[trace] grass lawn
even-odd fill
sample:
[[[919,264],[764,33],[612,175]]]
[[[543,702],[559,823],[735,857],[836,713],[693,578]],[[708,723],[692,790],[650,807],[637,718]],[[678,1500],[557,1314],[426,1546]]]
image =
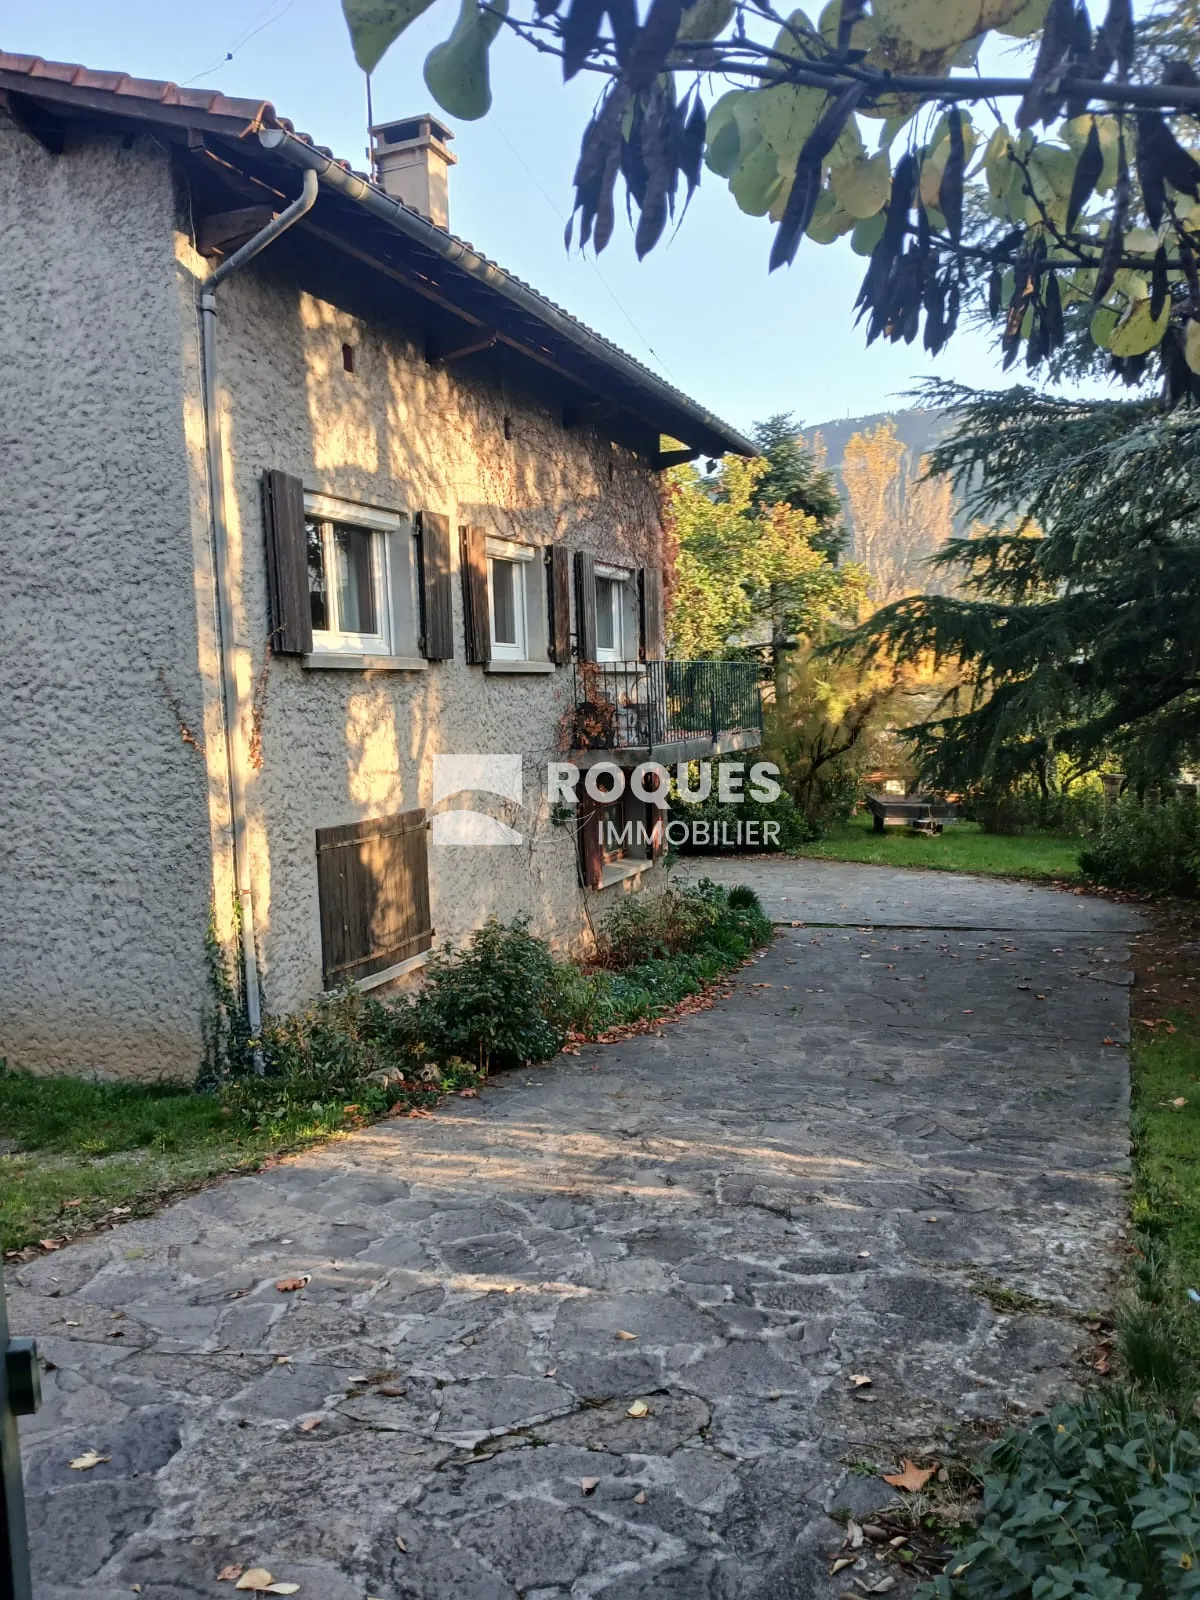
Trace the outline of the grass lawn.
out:
[[[1180,1381],[1200,1392],[1200,1307],[1187,1299],[1188,1288],[1200,1289],[1200,976],[1194,959],[1200,927],[1194,907],[1177,907],[1154,920],[1149,933],[1137,941],[1134,956],[1138,982],[1132,993],[1131,1083],[1133,1118],[1133,1179],[1132,1221],[1145,1256],[1134,1264],[1133,1286],[1166,1316],[1165,1334],[1183,1371]]]
[[[0,1070],[0,1234],[0,1249],[12,1250],[47,1239],[59,1241],[98,1223],[120,1206],[135,1214],[150,1211],[171,1193],[221,1173],[256,1168],[269,1156],[330,1137],[348,1121],[341,1104],[255,1123],[226,1111],[217,1097],[175,1087],[91,1083],[69,1078],[39,1078]]]
[[[1080,876],[1078,864],[1079,839],[1043,834],[1008,836],[984,833],[977,823],[961,822],[948,826],[940,836],[931,838],[898,828],[889,828],[881,836],[873,831],[872,817],[865,814],[833,830],[821,840],[798,847],[791,852],[794,856],[1038,879],[1077,880]]]

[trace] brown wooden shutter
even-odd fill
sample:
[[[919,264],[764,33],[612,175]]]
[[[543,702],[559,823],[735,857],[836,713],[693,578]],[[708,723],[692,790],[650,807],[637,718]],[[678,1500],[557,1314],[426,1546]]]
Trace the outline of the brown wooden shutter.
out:
[[[421,615],[421,653],[428,660],[452,659],[454,654],[450,530],[449,517],[429,511],[420,511],[417,518],[419,549],[419,584]]]
[[[433,933],[430,909],[426,816],[422,809],[316,831],[316,843],[324,986],[329,989],[370,976],[432,947]]]
[[[663,628],[663,597],[661,568],[655,567],[640,568],[638,578],[640,613],[640,654],[644,661],[662,660],[664,653]]]
[[[548,597],[549,603],[549,659],[557,664],[564,665],[570,662],[570,556],[566,548],[555,544],[549,551]]]
[[[598,889],[602,887],[602,877],[604,865],[604,850],[601,835],[601,823],[604,812],[604,806],[586,794],[581,794],[577,810],[577,842],[581,883],[585,888]]]
[[[577,654],[582,661],[595,661],[597,648],[596,591],[595,562],[591,554],[577,550],[575,559],[577,638]]]
[[[488,571],[485,530],[477,527],[462,527],[460,531],[462,569],[463,573],[466,646],[467,662],[485,665],[491,661],[491,629],[488,587]]]
[[[311,610],[308,583],[306,535],[303,490],[301,479],[277,470],[269,470],[262,474],[269,602],[273,651],[283,654],[308,654],[313,648]]]

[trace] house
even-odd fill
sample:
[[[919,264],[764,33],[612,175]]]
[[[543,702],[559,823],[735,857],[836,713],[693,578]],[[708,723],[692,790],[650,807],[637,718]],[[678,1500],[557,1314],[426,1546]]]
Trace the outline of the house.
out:
[[[582,760],[674,759],[757,743],[760,718],[753,674],[664,660],[658,473],[673,461],[753,449],[742,436],[448,231],[449,130],[429,115],[373,128],[374,179],[355,174],[264,104],[0,52],[0,529],[4,759],[0,766],[0,1053],[11,1066],[149,1077],[191,1075],[201,1058],[211,948],[235,961],[249,1013],[290,1011],[348,980],[372,986],[404,979],[436,940],[461,938],[486,917],[523,914],[559,948],[579,947],[613,895],[662,876],[651,849],[602,845],[583,815],[546,802],[545,764],[578,746]]]

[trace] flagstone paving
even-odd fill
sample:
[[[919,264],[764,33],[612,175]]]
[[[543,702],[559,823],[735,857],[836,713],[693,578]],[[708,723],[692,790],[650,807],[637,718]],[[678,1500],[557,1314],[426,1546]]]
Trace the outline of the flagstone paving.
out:
[[[1127,1172],[1127,1022],[1129,912],[1089,899],[980,881],[797,861],[753,868],[778,917],[844,926],[786,927],[716,1008],[651,1034],[506,1077],[430,1117],[390,1122],[32,1262],[10,1274],[10,1325],[36,1335],[48,1363],[43,1411],[22,1427],[38,1600],[191,1600],[233,1593],[222,1567],[263,1565],[307,1600],[558,1600],[775,1600],[856,1592],[890,1570],[872,1563],[829,1577],[838,1507],[866,1513],[893,1494],[861,1465],[935,1459],[985,1428],[1071,1393],[1081,1378],[1086,1315],[1110,1302]],[[68,1465],[89,1449],[107,1459],[88,1471]],[[704,867],[744,878],[745,865]]]

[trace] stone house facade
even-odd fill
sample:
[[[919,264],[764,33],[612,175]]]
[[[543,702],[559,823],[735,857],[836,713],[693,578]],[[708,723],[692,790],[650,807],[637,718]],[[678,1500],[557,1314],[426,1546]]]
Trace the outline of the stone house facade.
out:
[[[211,950],[225,951],[254,1010],[291,1011],[347,979],[371,986],[405,979],[435,941],[460,939],[487,916],[521,916],[559,948],[580,948],[613,896],[661,877],[651,851],[602,854],[581,841],[580,819],[547,804],[545,766],[586,742],[588,759],[700,753],[754,739],[749,726],[682,743],[638,722],[637,705],[663,654],[659,471],[673,460],[751,448],[740,436],[447,231],[448,131],[428,117],[376,130],[376,182],[354,175],[264,105],[0,53],[0,521],[3,714],[0,1053],[11,1066],[147,1078],[192,1075],[201,1061]],[[619,676],[625,710],[606,736],[581,739],[579,703],[597,704],[594,673]]]

